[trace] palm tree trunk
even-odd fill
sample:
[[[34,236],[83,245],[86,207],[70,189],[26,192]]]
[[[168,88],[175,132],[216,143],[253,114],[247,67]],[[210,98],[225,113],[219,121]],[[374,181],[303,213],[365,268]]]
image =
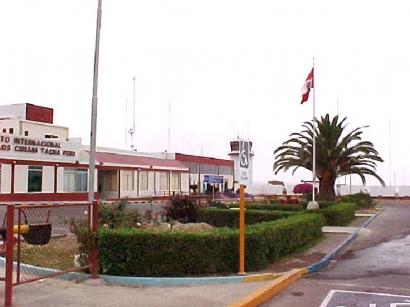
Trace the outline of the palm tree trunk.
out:
[[[334,189],[335,184],[335,180],[331,178],[323,178],[319,180],[319,187],[318,200],[325,200],[332,201],[336,199],[335,188]]]

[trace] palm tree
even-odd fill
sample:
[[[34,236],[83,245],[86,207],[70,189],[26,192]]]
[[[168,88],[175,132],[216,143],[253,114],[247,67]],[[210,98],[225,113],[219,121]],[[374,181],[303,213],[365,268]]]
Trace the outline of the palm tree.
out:
[[[346,134],[346,117],[339,121],[339,116],[335,116],[331,121],[328,113],[325,117],[309,122],[304,122],[302,132],[290,134],[290,139],[286,141],[274,151],[275,161],[273,168],[276,175],[281,170],[286,171],[293,168],[293,175],[299,167],[312,171],[313,136],[315,136],[316,154],[316,177],[319,181],[319,189],[318,200],[333,200],[336,198],[335,189],[336,178],[354,173],[361,178],[363,184],[366,184],[366,175],[372,176],[378,179],[381,184],[385,186],[383,179],[376,172],[376,162],[384,162],[371,142],[362,140],[362,129],[369,126],[359,127]]]

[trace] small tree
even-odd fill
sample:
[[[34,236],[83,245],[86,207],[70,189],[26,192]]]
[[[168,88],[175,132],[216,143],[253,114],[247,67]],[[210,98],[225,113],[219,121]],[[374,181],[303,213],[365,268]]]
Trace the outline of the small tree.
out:
[[[163,207],[166,212],[166,218],[168,222],[172,220],[177,221],[183,223],[196,223],[196,212],[197,208],[196,207],[195,202],[192,198],[185,196],[181,196],[177,195],[170,198],[167,202]]]

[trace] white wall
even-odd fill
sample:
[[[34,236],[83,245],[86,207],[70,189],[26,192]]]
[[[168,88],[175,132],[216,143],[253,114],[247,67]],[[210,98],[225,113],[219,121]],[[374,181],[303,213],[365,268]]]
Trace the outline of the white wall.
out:
[[[57,192],[64,192],[64,167],[58,167],[57,170]]]
[[[399,196],[410,196],[410,186],[399,186],[398,189]]]
[[[1,167],[1,183],[0,192],[3,193],[11,193],[11,165],[9,164],[2,164]]]
[[[185,193],[189,193],[189,174],[187,173],[181,173],[181,192]]]
[[[1,117],[20,117],[21,119],[25,119],[26,117],[26,103],[19,103],[21,104],[16,104],[6,105],[0,106],[0,111]]]
[[[20,134],[24,136],[24,131],[29,131],[29,133],[28,137],[35,138],[45,138],[45,135],[53,135],[58,136],[59,139],[65,139],[69,137],[69,130],[67,127],[63,127],[45,123],[34,122],[28,121],[21,121],[21,130]]]
[[[15,169],[14,174],[15,172],[15,177],[14,184],[15,182],[14,192],[17,193],[27,193],[28,189],[28,166],[26,165],[15,165]]]
[[[42,179],[42,192],[45,193],[53,193],[54,191],[54,167],[52,166],[43,166]]]
[[[6,129],[6,133],[4,134],[10,135],[9,133],[9,129],[12,128],[13,128],[13,134],[11,135],[15,135],[18,136],[19,134],[19,120],[17,119],[8,119],[4,120],[1,120],[0,123],[0,133],[4,133],[2,131],[4,127]]]
[[[282,195],[283,189],[283,187],[282,186],[263,184],[264,185],[260,184],[261,185],[248,185],[245,190],[246,193],[253,194],[269,194],[273,195],[274,194],[278,195]]]

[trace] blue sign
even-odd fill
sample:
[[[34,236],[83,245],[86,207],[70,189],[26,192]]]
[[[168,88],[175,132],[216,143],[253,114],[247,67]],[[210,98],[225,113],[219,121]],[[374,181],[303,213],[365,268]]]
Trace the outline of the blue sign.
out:
[[[207,183],[217,183],[221,184],[225,181],[224,180],[223,176],[211,175],[204,175],[204,182]]]

